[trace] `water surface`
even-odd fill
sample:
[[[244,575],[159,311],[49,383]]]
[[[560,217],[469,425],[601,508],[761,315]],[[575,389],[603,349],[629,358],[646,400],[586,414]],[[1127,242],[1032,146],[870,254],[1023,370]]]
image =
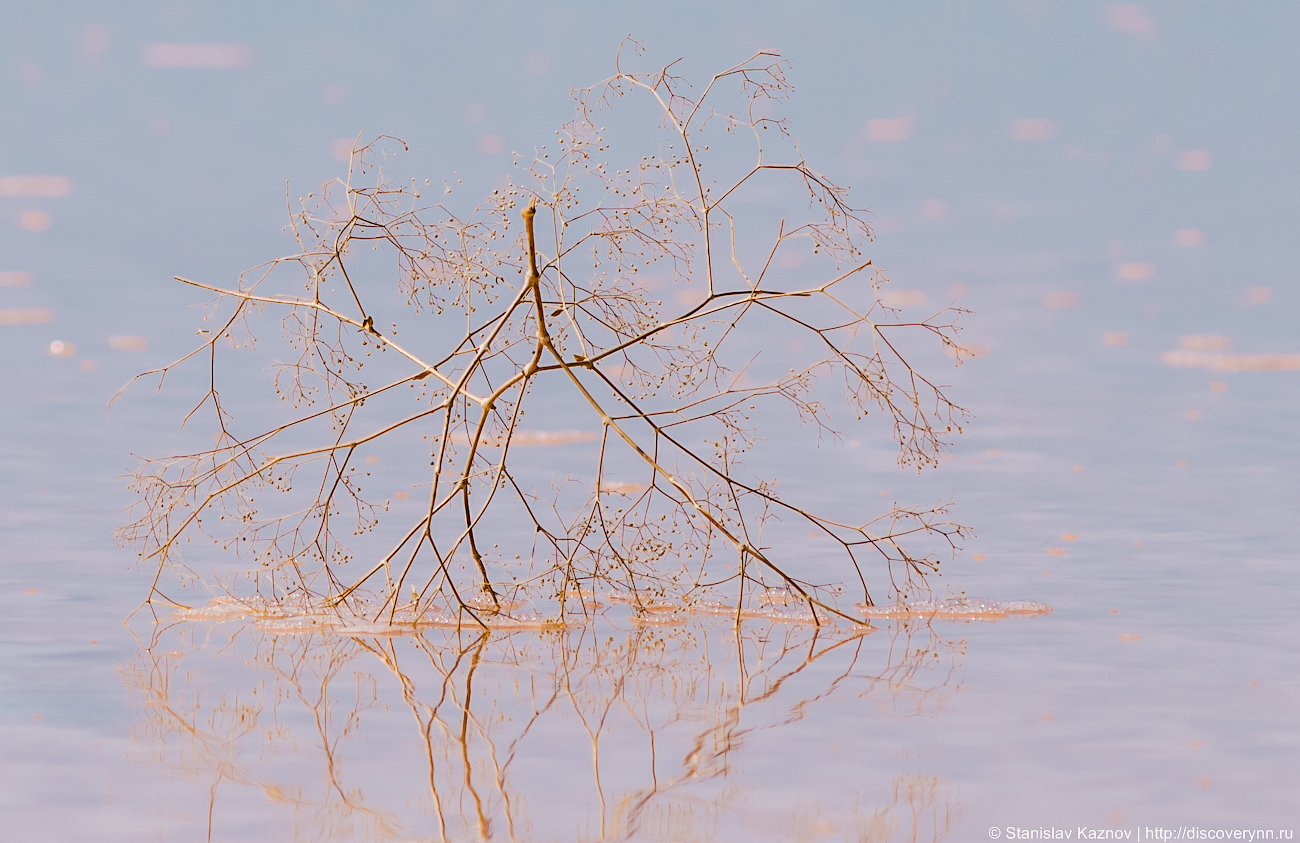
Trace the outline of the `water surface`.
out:
[[[1295,546],[1300,371],[1193,355],[1297,355],[1296,202],[1295,11],[1279,4],[1239,10],[1201,3],[1010,4],[828,7],[791,21],[777,5],[693,13],[669,4],[655,21],[577,6],[516,6],[489,13],[442,3],[411,10],[128,4],[110,18],[95,6],[6,8],[3,176],[68,176],[70,186],[0,195],[0,310],[29,313],[0,324],[0,733],[0,813],[24,840],[510,840],[976,840],[1006,826],[1136,830],[1156,826],[1295,829],[1300,788],[1300,583]],[[823,447],[780,419],[769,428],[791,466],[817,468],[801,493],[824,505],[954,502],[954,517],[977,531],[937,584],[941,593],[1050,603],[1053,614],[985,622],[884,623],[866,630],[707,618],[643,627],[616,613],[563,632],[430,631],[403,637],[271,633],[250,622],[180,623],[133,613],[149,583],[110,534],[124,519],[129,454],[179,451],[183,391],[135,390],[109,413],[105,402],[132,375],[183,349],[201,323],[173,273],[219,281],[285,250],[284,180],[300,194],[339,172],[333,144],[365,128],[407,137],[410,169],[487,188],[567,117],[566,91],[608,73],[614,44],[631,29],[658,55],[687,55],[692,73],[760,46],[779,45],[794,62],[793,118],[808,160],[847,181],[877,216],[877,255],[910,313],[953,301],[974,311],[964,338],[983,355],[946,374],[977,417],[936,472],[901,472],[876,428]],[[240,44],[223,69],[149,67],[147,44]],[[562,470],[580,443],[537,448],[537,470]],[[260,411],[251,389],[240,412]]]

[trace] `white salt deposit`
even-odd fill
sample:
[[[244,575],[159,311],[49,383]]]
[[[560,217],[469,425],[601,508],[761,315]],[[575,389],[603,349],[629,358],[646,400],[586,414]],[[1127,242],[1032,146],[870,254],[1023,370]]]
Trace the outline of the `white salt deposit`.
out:
[[[1052,607],[1044,603],[1024,601],[1002,601],[964,596],[941,598],[926,598],[901,601],[886,606],[868,606],[864,604],[855,604],[858,611],[866,618],[936,618],[958,620],[993,620],[1015,615],[1040,615],[1052,612]]]

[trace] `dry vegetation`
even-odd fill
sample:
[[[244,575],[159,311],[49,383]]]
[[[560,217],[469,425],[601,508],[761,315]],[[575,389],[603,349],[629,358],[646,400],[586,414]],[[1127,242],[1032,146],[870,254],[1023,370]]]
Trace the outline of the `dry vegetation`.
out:
[[[672,605],[743,614],[770,606],[796,606],[816,623],[921,586],[940,559],[905,549],[905,539],[946,548],[962,533],[939,506],[831,519],[784,498],[773,479],[755,476],[743,462],[760,441],[751,422],[787,407],[828,443],[839,438],[835,425],[876,414],[908,467],[934,465],[964,416],[941,386],[915,369],[899,342],[910,333],[959,353],[953,307],[913,322],[878,301],[884,279],[863,252],[873,235],[865,212],[851,204],[846,190],[806,164],[777,109],[790,90],[781,58],[764,51],[693,89],[669,67],[647,74],[624,69],[635,44],[624,48],[614,77],[575,93],[576,113],[550,146],[516,162],[517,176],[470,210],[452,202],[452,185],[394,181],[389,138],[357,145],[346,177],[307,197],[290,217],[297,251],[243,274],[233,289],[177,279],[217,295],[198,348],[153,374],[164,378],[182,363],[205,368],[206,392],[185,420],[213,419],[216,444],[203,452],[144,462],[134,481],[139,507],[123,535],[158,572],[149,600],[184,605],[164,584],[190,576],[179,551],[205,542],[246,558],[251,584],[226,587],[404,624],[440,617],[484,625],[544,617],[558,621],[592,611],[596,600],[622,599],[641,613]],[[260,320],[275,314],[283,328],[273,384],[293,416],[250,432],[223,404],[229,348],[252,349]],[[562,401],[567,426],[593,430],[591,471],[542,489],[518,470],[520,445],[547,443],[524,419]],[[369,495],[365,457],[391,442],[408,450],[401,467],[422,467],[418,512],[399,524],[387,499]],[[832,540],[841,563],[808,572],[763,536],[773,518]],[[760,351],[773,335],[808,351],[773,374]],[[349,548],[378,537],[387,544],[364,560]]]

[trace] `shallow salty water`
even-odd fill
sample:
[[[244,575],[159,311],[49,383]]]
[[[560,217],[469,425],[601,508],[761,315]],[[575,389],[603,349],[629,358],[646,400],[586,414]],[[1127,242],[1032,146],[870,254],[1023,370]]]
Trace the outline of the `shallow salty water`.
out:
[[[992,827],[1139,830],[1157,827],[1296,829],[1300,824],[1300,573],[1294,533],[1300,489],[1298,288],[1293,239],[1300,116],[1292,99],[1294,10],[1171,3],[830,8],[793,22],[777,6],[711,11],[684,34],[671,16],[653,23],[576,6],[517,7],[490,15],[450,4],[383,14],[342,5],[309,18],[233,6],[126,4],[111,21],[93,7],[6,10],[3,106],[12,119],[1,176],[63,176],[0,194],[0,312],[0,379],[0,836],[37,840],[978,840]],[[881,619],[869,630],[749,620],[738,634],[723,617],[638,626],[616,607],[587,627],[480,633],[432,628],[410,636],[270,631],[251,622],[130,617],[149,581],[110,534],[124,519],[129,453],[164,454],[183,447],[178,393],[135,389],[109,413],[105,402],[130,376],[185,347],[199,320],[173,273],[218,281],[282,251],[284,179],[304,193],[339,170],[332,145],[366,127],[407,137],[414,169],[488,186],[509,169],[509,149],[529,149],[565,118],[568,87],[607,74],[614,45],[631,28],[658,54],[704,59],[776,44],[795,62],[792,115],[810,161],[851,184],[878,217],[877,259],[907,301],[969,306],[965,339],[982,354],[951,374],[957,398],[977,415],[940,469],[919,476],[897,469],[882,431],[866,425],[835,446],[773,419],[781,466],[815,468],[801,493],[822,505],[954,502],[954,518],[976,530],[938,584],[939,595],[1047,603],[1052,613],[990,620]],[[225,69],[150,67],[146,44],[235,43]],[[564,471],[585,445],[562,421],[530,451],[540,472]],[[507,57],[466,74],[484,54]]]
[[[213,824],[233,836],[289,836],[288,829],[326,828],[341,838],[661,839],[788,838],[805,826],[877,834],[926,809],[926,819],[948,826],[955,794],[932,775],[858,775],[852,791],[828,796],[824,776],[842,776],[855,766],[863,734],[817,746],[796,735],[803,720],[818,721],[829,699],[843,699],[890,717],[917,716],[939,704],[952,678],[956,648],[922,624],[890,635],[814,633],[808,627],[752,622],[739,640],[728,625],[704,622],[635,625],[613,621],[566,633],[429,631],[417,636],[366,639],[360,636],[262,634],[253,629],[162,628],[125,674],[147,712],[140,731],[162,765],[203,787],[191,791],[191,812],[216,795]],[[877,805],[861,790],[889,793],[898,784],[920,790],[912,803]],[[806,781],[773,789],[769,782],[788,764],[815,771]]]

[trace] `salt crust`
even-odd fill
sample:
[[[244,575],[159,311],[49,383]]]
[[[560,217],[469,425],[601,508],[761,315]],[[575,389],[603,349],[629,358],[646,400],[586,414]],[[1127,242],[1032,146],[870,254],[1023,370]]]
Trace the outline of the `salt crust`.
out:
[[[993,620],[1015,615],[1033,616],[1051,613],[1053,609],[1049,604],[1026,601],[1001,601],[963,596],[941,599],[931,598],[902,601],[888,606],[868,606],[856,603],[856,607],[866,619],[879,618],[905,619],[910,618],[933,618],[957,620]]]
[[[173,621],[220,623],[250,619],[259,630],[278,634],[328,631],[345,635],[402,635],[419,628],[474,626],[479,625],[471,618],[457,616],[438,607],[417,615],[409,609],[400,609],[391,615],[387,612],[380,614],[381,621],[375,621],[345,605],[335,606],[328,601],[313,599],[271,601],[259,596],[241,598],[214,597],[207,606],[177,610],[172,616]],[[545,629],[563,626],[551,618],[528,614],[507,616],[482,613],[477,616],[490,628],[509,629]],[[486,605],[475,606],[472,600],[470,608],[487,609]]]
[[[261,631],[280,634],[307,633],[328,631],[344,635],[403,635],[421,628],[479,626],[473,618],[437,607],[417,615],[407,607],[392,614],[383,612],[378,622],[348,606],[333,606],[327,601],[308,599],[271,601],[259,596],[241,598],[224,596],[213,598],[207,606],[180,609],[172,614],[173,621],[217,623],[250,620]],[[883,606],[855,605],[865,620],[893,619],[998,620],[1012,615],[1033,616],[1053,612],[1051,605],[1024,601],[1001,601],[961,596],[957,597],[916,599]],[[660,601],[642,601],[632,618],[635,623],[647,625],[676,624],[698,615],[736,617],[736,607],[721,602],[703,601],[686,606]],[[804,601],[767,595],[762,608],[740,610],[739,618],[810,624],[815,620]],[[470,603],[483,625],[493,629],[513,630],[561,628],[567,624],[551,617],[527,613],[505,615],[488,613],[486,601],[476,600]],[[611,603],[633,603],[631,596],[614,593],[604,596]],[[570,623],[582,621],[585,616],[574,614]]]
[[[336,606],[319,599],[293,599],[274,601],[255,595],[248,597],[215,596],[206,606],[178,609],[171,616],[172,621],[217,623],[251,620],[256,628],[266,632],[285,634],[327,631],[345,635],[403,635],[421,628],[480,626],[474,618],[438,607],[418,615],[409,609],[399,609],[395,614],[381,613],[378,622],[346,605]],[[721,602],[701,601],[688,607],[663,601],[643,600],[634,610],[633,621],[638,624],[655,625],[681,623],[696,615],[733,617],[736,613],[735,607]],[[469,604],[483,625],[493,629],[552,629],[583,622],[586,618],[582,614],[572,613],[567,624],[552,617],[528,613],[491,614],[488,601],[476,599]],[[741,618],[803,623],[815,620],[802,601],[787,607],[780,598],[766,600],[762,609],[745,609],[740,614]],[[634,603],[632,596],[613,593],[604,596],[611,603]],[[587,608],[598,609],[601,604],[590,602]],[[518,606],[504,606],[509,611]]]

